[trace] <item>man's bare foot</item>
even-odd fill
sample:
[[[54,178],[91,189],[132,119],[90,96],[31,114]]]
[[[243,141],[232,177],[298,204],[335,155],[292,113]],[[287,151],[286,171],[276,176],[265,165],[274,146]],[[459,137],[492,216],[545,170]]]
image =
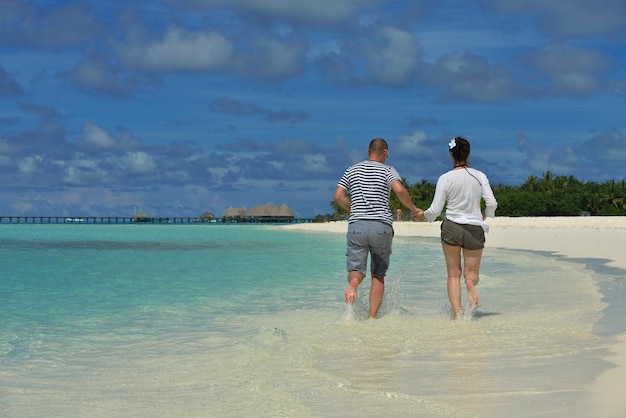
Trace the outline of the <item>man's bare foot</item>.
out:
[[[352,305],[356,301],[357,293],[357,287],[355,286],[351,283],[346,290],[344,298],[346,303]]]
[[[470,280],[466,280],[467,293],[467,297],[470,309],[475,309],[478,305],[479,301],[477,292],[476,291],[474,283]]]

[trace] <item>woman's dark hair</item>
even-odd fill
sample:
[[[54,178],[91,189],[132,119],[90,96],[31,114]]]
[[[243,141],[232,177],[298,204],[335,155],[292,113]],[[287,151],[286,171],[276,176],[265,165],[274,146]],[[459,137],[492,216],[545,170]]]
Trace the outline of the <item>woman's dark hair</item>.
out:
[[[464,138],[459,136],[454,138],[449,145],[450,149],[449,150],[456,162],[462,163],[466,163],[468,158],[470,154],[470,143]]]

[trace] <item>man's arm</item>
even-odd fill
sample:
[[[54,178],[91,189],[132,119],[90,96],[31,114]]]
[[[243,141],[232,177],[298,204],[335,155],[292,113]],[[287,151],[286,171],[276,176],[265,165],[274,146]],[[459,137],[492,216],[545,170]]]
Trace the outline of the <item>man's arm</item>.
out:
[[[351,204],[351,202],[347,194],[347,190],[340,186],[337,186],[334,195],[334,201],[336,202],[347,211],[350,212]]]
[[[391,184],[392,189],[399,199],[406,207],[410,209],[412,218],[416,219],[423,214],[423,210],[416,207],[411,199],[409,194],[400,180],[394,180]]]

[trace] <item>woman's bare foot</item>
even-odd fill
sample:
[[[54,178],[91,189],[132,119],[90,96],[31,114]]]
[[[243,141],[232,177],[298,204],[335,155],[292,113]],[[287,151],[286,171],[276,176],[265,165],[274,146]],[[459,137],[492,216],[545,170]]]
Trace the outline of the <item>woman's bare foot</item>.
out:
[[[477,292],[476,291],[474,283],[470,280],[466,280],[467,294],[468,303],[471,310],[475,309],[478,305],[479,301]]]

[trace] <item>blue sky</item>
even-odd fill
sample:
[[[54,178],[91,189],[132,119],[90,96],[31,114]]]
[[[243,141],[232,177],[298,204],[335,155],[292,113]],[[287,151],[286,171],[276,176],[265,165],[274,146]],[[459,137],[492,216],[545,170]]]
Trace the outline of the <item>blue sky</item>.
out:
[[[301,218],[332,212],[329,203],[338,180],[347,166],[365,158],[369,140],[383,136],[390,143],[390,163],[409,182],[432,181],[451,166],[446,148],[451,136],[464,135],[472,144],[471,164],[485,172],[493,184],[519,185],[532,175],[540,177],[546,172],[600,182],[626,178],[626,3],[622,0],[402,0],[265,0],[57,1],[1,0],[0,21],[0,215],[131,216],[138,207],[151,216],[197,216],[208,210],[220,216],[226,208],[287,203]]]

